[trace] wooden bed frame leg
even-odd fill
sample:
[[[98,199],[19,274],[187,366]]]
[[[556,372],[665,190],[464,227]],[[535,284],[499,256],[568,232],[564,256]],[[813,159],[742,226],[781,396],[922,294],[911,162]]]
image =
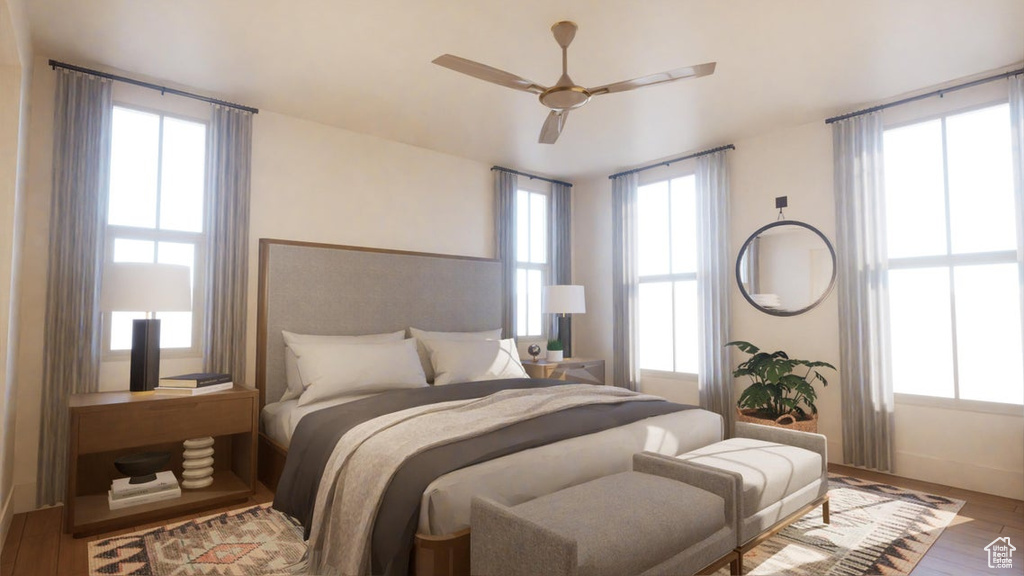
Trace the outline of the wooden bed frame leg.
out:
[[[743,564],[743,552],[737,550],[737,555],[736,559],[730,566],[731,573],[734,575],[742,575],[744,571]]]
[[[822,505],[822,519],[825,524],[830,524],[830,515],[829,498],[827,494],[824,501]]]

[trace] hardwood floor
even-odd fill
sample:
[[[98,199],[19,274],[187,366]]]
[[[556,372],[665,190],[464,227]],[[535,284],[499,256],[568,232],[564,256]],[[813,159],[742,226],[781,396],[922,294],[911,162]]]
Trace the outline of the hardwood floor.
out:
[[[1024,550],[1020,543],[1024,543],[1024,501],[1016,500],[942,485],[934,483],[904,478],[830,463],[829,468],[832,472],[962,500],[966,502],[956,517],[932,546],[913,571],[911,576],[965,576],[975,574],[990,574],[1019,575],[1024,574],[1024,554],[1014,557],[1013,570],[987,568],[987,554],[983,548],[997,538],[1008,536],[1019,550]]]
[[[175,518],[136,526],[87,538],[74,538],[61,530],[63,508],[56,507],[15,515],[0,556],[0,576],[89,576],[87,549],[90,541],[160,526],[177,521],[215,514],[234,509],[271,501],[274,494],[261,484],[257,484],[257,492],[248,501]]]
[[[964,576],[972,574],[1024,575],[1024,553],[1014,557],[1014,570],[988,570],[984,547],[996,538],[1009,536],[1020,552],[1024,550],[1024,501],[1016,500],[838,465],[830,465],[830,470],[837,473],[965,500],[966,504],[914,570],[912,576]],[[0,557],[0,576],[88,576],[87,547],[89,541],[167,524],[175,520],[160,521],[90,538],[75,539],[61,531],[61,517],[62,509],[58,507],[15,515]],[[207,515],[272,500],[274,494],[259,484],[256,495],[245,504],[238,504],[180,518],[176,520]]]

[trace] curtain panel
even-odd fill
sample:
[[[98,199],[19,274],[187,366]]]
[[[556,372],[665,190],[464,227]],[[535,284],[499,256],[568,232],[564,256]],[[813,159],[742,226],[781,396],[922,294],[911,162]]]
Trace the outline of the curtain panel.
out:
[[[638,205],[637,200],[638,176],[635,172],[615,177],[612,181],[613,252],[612,256],[613,294],[613,358],[614,362],[613,379],[614,385],[636,391],[640,381],[638,307],[639,283],[637,256],[638,240]]]
[[[547,285],[562,285],[571,284],[571,186],[559,183],[553,183],[551,190],[551,206],[548,231],[549,247],[550,277]],[[558,315],[551,314],[548,321],[547,334],[551,337],[558,332]],[[571,318],[566,324],[568,334],[558,334],[563,341],[571,341]]]
[[[698,157],[696,170],[697,200],[698,270],[697,279],[699,314],[699,395],[701,408],[723,415],[726,437],[731,437],[735,418],[735,404],[733,400],[733,384],[729,355],[725,345],[729,341],[731,257],[729,243],[729,187],[727,150]]]
[[[1022,327],[1024,327],[1024,73],[1009,78],[1009,93],[1011,120],[1011,129],[1014,183],[1014,190],[1017,224],[1018,268],[1020,292],[1020,308],[1022,319]]]
[[[503,170],[494,170],[495,184],[495,215],[496,257],[502,264],[502,338],[514,338],[516,330],[516,256],[515,251],[517,175]]]
[[[104,225],[107,209],[112,118],[112,81],[94,76],[62,69],[57,72],[54,120],[54,138],[44,350],[39,459],[37,470],[37,502],[39,506],[55,505],[64,499],[67,472],[68,400],[70,394],[98,391],[102,330],[99,300],[102,271]]]
[[[838,283],[841,363],[840,374],[843,426],[843,455],[845,463],[885,471],[893,471],[894,439],[894,397],[891,373],[883,157],[883,127],[881,114],[876,112],[833,123],[834,187],[836,204]]]
[[[207,266],[206,315],[204,330],[204,367],[205,371],[231,373],[235,382],[245,382],[246,349],[245,345],[247,312],[251,145],[252,135],[252,113],[214,104],[212,111],[207,146],[207,190],[206,221],[208,252]]]

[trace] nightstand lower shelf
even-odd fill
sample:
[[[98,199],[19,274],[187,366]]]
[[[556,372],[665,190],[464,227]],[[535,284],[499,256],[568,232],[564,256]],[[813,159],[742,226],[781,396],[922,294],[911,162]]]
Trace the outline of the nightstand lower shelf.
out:
[[[72,534],[77,537],[100,533],[133,524],[141,524],[167,517],[169,512],[184,514],[194,511],[246,500],[252,493],[251,487],[230,470],[221,470],[214,473],[213,484],[205,488],[193,490],[182,489],[182,497],[115,510],[110,510],[106,493],[79,496],[75,498],[75,524],[72,528]]]

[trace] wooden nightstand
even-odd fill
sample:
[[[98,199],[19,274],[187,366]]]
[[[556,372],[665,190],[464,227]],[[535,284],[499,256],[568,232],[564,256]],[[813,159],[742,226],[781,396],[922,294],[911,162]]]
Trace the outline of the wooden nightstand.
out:
[[[245,500],[255,492],[258,427],[258,390],[237,385],[231,390],[192,396],[161,395],[154,392],[107,392],[72,395],[69,400],[70,419],[68,476],[65,503],[65,530],[77,537],[133,526],[190,512]],[[113,479],[122,476],[113,466],[114,459],[128,454],[154,450],[171,452],[169,468],[181,482],[183,440],[206,436],[214,436],[214,483],[206,488],[182,491],[182,497],[116,510],[109,510],[107,494]]]
[[[530,378],[549,378],[584,383],[603,385],[605,381],[605,363],[603,359],[568,358],[558,362],[553,362],[525,360],[521,362]]]

